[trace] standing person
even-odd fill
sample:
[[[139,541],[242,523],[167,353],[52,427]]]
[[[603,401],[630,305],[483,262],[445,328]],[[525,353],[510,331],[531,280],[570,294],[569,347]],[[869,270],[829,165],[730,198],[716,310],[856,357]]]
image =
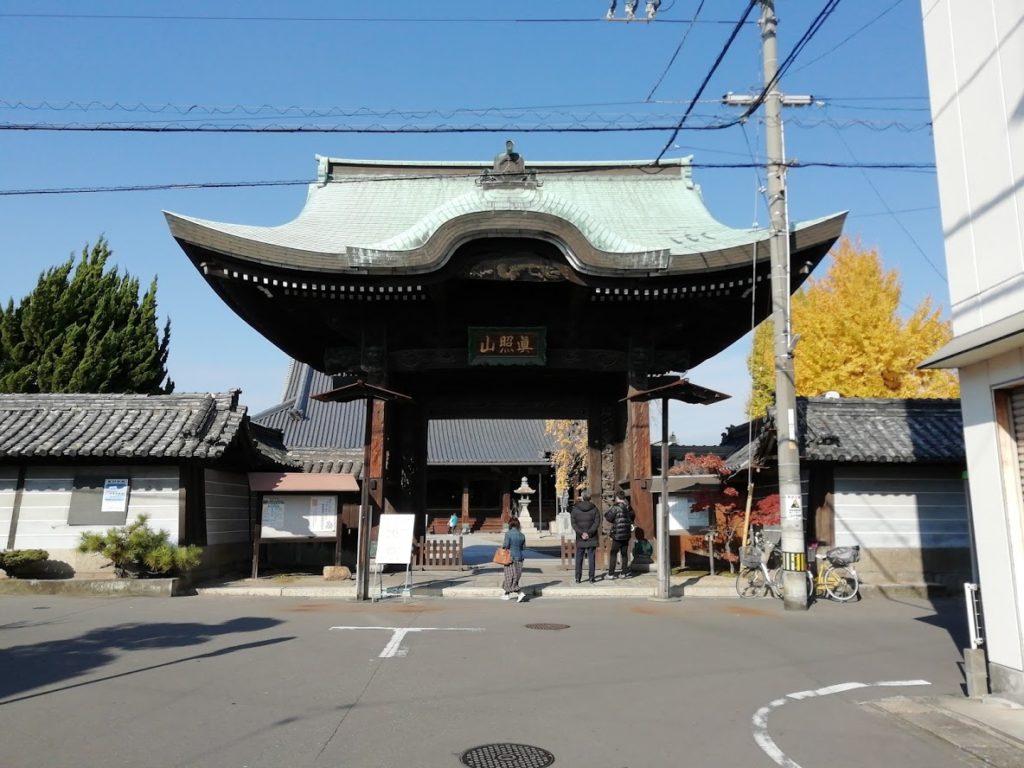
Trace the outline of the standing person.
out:
[[[459,524],[459,517],[457,513],[453,512],[449,520],[448,525],[448,533],[450,534],[457,533]]]
[[[606,513],[605,520],[610,523],[610,532],[611,543],[609,554],[607,577],[613,580],[620,577],[625,579],[628,575],[628,548],[635,518],[635,514],[629,505],[624,493],[620,490],[616,492],[613,503]],[[616,575],[616,567],[617,557],[621,552],[621,573]]]
[[[583,558],[586,553],[588,560],[589,583],[595,583],[595,565],[596,549],[598,542],[598,531],[600,520],[599,509],[591,502],[591,495],[588,490],[584,490],[581,495],[581,501],[572,508],[571,520],[576,536],[575,573],[575,583],[581,583]]]
[[[519,583],[523,569],[524,553],[526,538],[520,528],[520,523],[518,517],[512,517],[509,521],[507,530],[504,535],[502,547],[510,551],[512,559],[510,564],[504,566],[503,585],[503,600],[509,600],[515,597],[517,602],[522,602],[525,598],[525,594],[520,590]]]

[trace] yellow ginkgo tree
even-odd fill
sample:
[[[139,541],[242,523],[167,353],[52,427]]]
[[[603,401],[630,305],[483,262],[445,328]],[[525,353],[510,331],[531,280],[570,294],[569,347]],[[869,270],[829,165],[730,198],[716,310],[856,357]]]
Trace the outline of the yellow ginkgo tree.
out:
[[[567,489],[574,495],[584,477],[588,447],[586,422],[578,420],[546,420],[544,432],[553,438],[553,449],[551,453],[551,463],[555,470],[556,493],[560,496]]]
[[[919,370],[917,366],[952,337],[951,326],[926,297],[905,320],[900,314],[901,284],[896,270],[885,270],[876,248],[864,248],[844,237],[832,252],[832,265],[822,279],[812,279],[791,300],[792,332],[800,337],[795,352],[795,387],[797,396],[818,396],[833,390],[845,397],[911,398],[959,397],[959,381],[953,372],[942,370]],[[772,402],[775,387],[773,325],[770,318],[756,328],[748,363],[753,383],[747,414],[752,417],[762,416]]]

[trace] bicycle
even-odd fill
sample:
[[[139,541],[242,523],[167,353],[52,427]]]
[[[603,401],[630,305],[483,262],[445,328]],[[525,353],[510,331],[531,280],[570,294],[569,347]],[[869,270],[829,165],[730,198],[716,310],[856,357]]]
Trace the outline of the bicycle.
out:
[[[853,546],[832,548],[823,554],[815,553],[814,557],[817,562],[816,575],[809,569],[805,571],[808,584],[808,595],[812,600],[824,595],[839,602],[847,602],[859,596],[859,577],[853,564],[860,559],[860,545]],[[782,579],[782,568],[774,572],[775,578],[768,584],[775,596],[781,598],[783,594]]]
[[[829,550],[823,555],[816,553],[815,557],[818,562],[817,578],[808,570],[809,585],[813,588],[812,594],[816,596],[823,594],[836,601],[847,602],[859,596],[859,577],[853,564],[860,560],[860,545],[837,547]],[[827,561],[829,565],[823,569],[823,561]]]
[[[810,597],[826,596],[841,603],[849,601],[859,596],[859,577],[853,563],[860,560],[860,546],[856,545],[848,547],[838,547],[814,556],[818,562],[817,576],[807,569],[808,591]],[[763,597],[770,591],[774,597],[781,599],[783,595],[783,568],[769,568],[775,545],[771,542],[765,542],[762,535],[758,532],[754,534],[753,545],[741,550],[741,568],[737,576],[736,589],[741,598]],[[822,561],[828,562],[827,568]]]
[[[775,549],[775,542],[765,541],[763,534],[760,530],[755,530],[752,535],[752,544],[740,549],[740,567],[736,581],[736,591],[741,598],[764,597],[770,589],[777,598],[782,596],[781,568],[768,569],[768,563],[772,560]]]

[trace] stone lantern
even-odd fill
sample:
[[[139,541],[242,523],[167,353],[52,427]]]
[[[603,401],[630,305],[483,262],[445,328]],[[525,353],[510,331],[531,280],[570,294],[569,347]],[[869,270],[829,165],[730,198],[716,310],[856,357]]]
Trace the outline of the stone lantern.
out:
[[[529,510],[530,498],[536,491],[530,487],[526,476],[522,476],[520,487],[513,492],[519,496],[518,503],[518,511],[514,512],[519,519],[520,523],[520,528],[525,532],[536,532]]]

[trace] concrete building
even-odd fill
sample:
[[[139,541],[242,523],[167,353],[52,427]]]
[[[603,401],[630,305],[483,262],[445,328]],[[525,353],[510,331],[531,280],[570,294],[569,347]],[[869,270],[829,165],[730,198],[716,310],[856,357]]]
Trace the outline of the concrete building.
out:
[[[1021,488],[1021,462],[1024,457],[1024,8],[1018,0],[984,0],[968,3],[945,0],[922,0],[922,10],[954,338],[924,365],[959,369],[973,523],[985,627],[985,643],[991,691],[1024,702],[1024,507]]]

